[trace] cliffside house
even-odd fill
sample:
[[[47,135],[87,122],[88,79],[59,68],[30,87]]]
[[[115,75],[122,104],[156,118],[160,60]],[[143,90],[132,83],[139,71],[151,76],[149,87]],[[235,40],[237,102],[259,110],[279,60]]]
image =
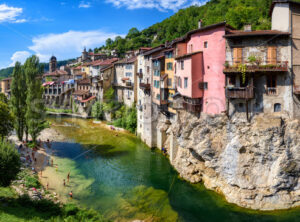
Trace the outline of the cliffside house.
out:
[[[183,37],[173,42],[175,49],[175,58],[176,62],[175,71],[175,75],[177,79],[177,89],[183,98],[183,108],[188,111],[198,115],[202,112],[209,114],[219,114],[225,111],[225,93],[224,89],[225,85],[225,77],[223,74],[223,65],[225,61],[225,40],[223,36],[232,28],[224,22],[204,27],[201,26],[201,22],[200,20],[198,29],[189,32]]]
[[[292,90],[293,98],[293,108],[291,108],[294,117],[300,117],[300,3],[298,2],[287,0],[277,0],[272,3],[270,10],[270,15],[272,19],[272,30],[290,33],[289,48],[289,52],[288,52],[291,57],[290,59],[291,63],[288,64],[293,86]]]
[[[1,82],[1,93],[5,94],[6,97],[10,98],[11,92],[11,88],[12,78],[4,78],[6,79],[2,79],[0,82]]]
[[[114,64],[112,64],[105,67],[101,68],[100,73],[100,78],[99,85],[100,83],[99,94],[99,99],[101,102],[105,102],[104,100],[104,96],[108,89],[109,89],[113,86],[114,80]]]
[[[252,31],[250,26],[246,26],[245,31],[238,31],[232,30],[225,35],[226,41],[226,62],[224,66],[224,72],[226,75],[226,93],[228,114],[232,115],[236,112],[246,112],[248,120],[250,114],[260,113],[261,112],[266,113],[283,112],[290,113],[292,110],[292,77],[289,71],[290,65],[290,43],[289,39],[290,33],[274,30]]]
[[[117,99],[119,102],[123,102],[126,106],[130,107],[136,102],[137,92],[136,94],[137,84],[136,72],[137,68],[137,62],[136,57],[131,57],[133,58],[126,58],[122,60],[118,61],[114,63],[115,69],[114,83],[114,87],[116,91],[116,95]]]
[[[117,59],[119,58],[111,58],[113,59],[97,60],[95,61],[90,63],[89,72],[90,70],[90,75],[93,76],[100,76],[100,73],[101,69],[119,60]]]

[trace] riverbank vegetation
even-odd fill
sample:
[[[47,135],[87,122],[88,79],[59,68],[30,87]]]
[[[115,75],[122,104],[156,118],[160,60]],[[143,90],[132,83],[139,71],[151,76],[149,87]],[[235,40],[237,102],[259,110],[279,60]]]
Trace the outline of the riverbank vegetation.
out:
[[[60,109],[46,108],[46,110],[47,112],[60,113],[72,114],[74,112],[70,109]]]
[[[104,103],[98,102],[94,103],[93,107],[92,108],[92,117],[97,119],[100,120],[104,120],[105,118],[105,113],[111,117],[111,122],[114,126],[123,128],[131,132],[131,133],[135,133],[136,132],[137,124],[137,113],[136,109],[135,104],[131,107],[128,107],[121,103],[115,100],[115,92],[113,88],[111,87],[104,95]]]
[[[0,221],[28,221],[32,222],[43,221],[49,221],[53,222],[68,221],[76,222],[87,221],[103,222],[106,221],[101,214],[93,210],[82,209],[73,204],[69,204],[61,205],[55,203],[49,200],[41,199],[43,200],[32,200],[26,195],[19,197],[13,189],[9,187],[0,187]]]

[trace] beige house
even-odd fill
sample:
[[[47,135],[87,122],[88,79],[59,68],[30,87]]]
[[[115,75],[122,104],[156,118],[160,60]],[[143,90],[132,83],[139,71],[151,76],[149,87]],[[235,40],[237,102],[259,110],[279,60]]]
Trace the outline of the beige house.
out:
[[[1,81],[1,93],[5,94],[8,98],[10,98],[11,88],[12,78],[6,78],[2,80]]]

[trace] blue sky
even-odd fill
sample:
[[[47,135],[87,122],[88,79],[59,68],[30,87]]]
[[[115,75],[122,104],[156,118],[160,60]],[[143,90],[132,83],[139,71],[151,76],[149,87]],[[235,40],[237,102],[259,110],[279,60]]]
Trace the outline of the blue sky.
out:
[[[10,0],[6,1],[0,1],[0,68],[11,66],[17,61],[24,62],[25,59],[32,54],[37,54],[42,62],[47,61],[51,55],[55,55],[59,60],[78,57],[84,46],[91,48],[101,46],[105,41],[109,37],[113,38],[118,35],[125,35],[131,27],[136,27],[141,30],[170,16],[181,8],[196,4],[202,4],[206,0],[87,0],[83,1],[79,0]]]

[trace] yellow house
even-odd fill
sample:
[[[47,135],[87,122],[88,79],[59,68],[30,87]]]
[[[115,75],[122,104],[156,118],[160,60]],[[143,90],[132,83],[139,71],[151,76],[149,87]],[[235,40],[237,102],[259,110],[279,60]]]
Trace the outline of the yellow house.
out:
[[[12,81],[12,78],[5,78],[7,79],[2,79],[0,83],[1,83],[0,88],[1,86],[1,93],[5,94],[9,99],[10,95],[10,89]]]
[[[81,72],[85,72],[86,74],[86,75],[90,76],[90,71],[91,63],[90,62],[88,63],[83,63],[81,66]]]
[[[172,96],[176,93],[175,86],[175,66],[174,53],[174,49],[172,48],[165,50],[165,72],[168,76],[167,82],[169,95],[168,96],[169,105],[168,106],[168,111],[173,114],[176,114],[176,109],[175,111],[172,107],[173,103],[173,98]]]

